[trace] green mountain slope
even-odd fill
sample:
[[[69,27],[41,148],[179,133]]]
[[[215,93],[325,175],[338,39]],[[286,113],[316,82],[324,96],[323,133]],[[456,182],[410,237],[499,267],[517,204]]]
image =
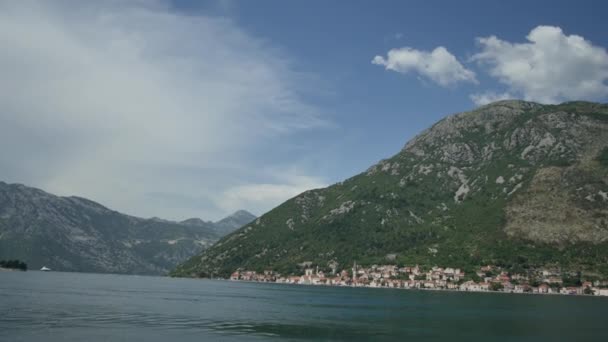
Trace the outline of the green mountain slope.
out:
[[[95,202],[79,197],[59,197],[37,189],[18,184],[8,184],[0,181],[0,259],[23,259],[31,269],[38,269],[44,265],[54,270],[69,271],[145,274],[165,274],[177,265],[217,241],[223,235],[220,230],[235,229],[251,221],[251,217],[246,215],[241,211],[224,219],[221,224],[194,219],[176,222],[155,218],[147,219],[126,215],[109,209]]]
[[[173,276],[210,277],[225,277],[238,268],[256,270],[273,269],[285,273],[298,272],[298,264],[309,261],[322,267],[337,263],[344,268],[356,261],[360,264],[387,263],[455,266],[470,269],[477,265],[494,264],[513,269],[552,265],[608,274],[608,105],[583,102],[572,102],[559,105],[543,105],[520,101],[502,101],[467,112],[447,117],[413,139],[396,155],[373,166],[363,173],[327,188],[308,191],[287,201],[250,224],[227,236],[201,254],[194,257],[173,271]]]

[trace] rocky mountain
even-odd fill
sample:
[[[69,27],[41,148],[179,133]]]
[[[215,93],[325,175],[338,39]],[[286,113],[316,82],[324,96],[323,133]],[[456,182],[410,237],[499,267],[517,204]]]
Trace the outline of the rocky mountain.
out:
[[[219,235],[222,236],[226,235],[232,232],[246,224],[250,223],[257,218],[256,216],[244,210],[239,210],[233,214],[219,221],[214,224],[214,228]]]
[[[408,142],[399,153],[370,167],[367,171],[327,188],[307,191],[291,199],[230,235],[178,267],[172,274],[176,276],[208,277],[215,276],[225,277],[238,268],[261,271],[269,268],[285,273],[299,272],[298,265],[311,263],[327,269],[332,265],[347,267],[356,261],[360,265],[383,263],[453,266],[471,270],[478,265],[495,264],[512,270],[549,266],[608,274],[608,105],[584,102],[572,102],[549,106],[520,101],[501,101],[467,112],[446,117]]]
[[[8,184],[0,181],[0,259],[22,259],[33,269],[38,269],[44,265],[55,270],[71,271],[146,274],[165,274],[176,265],[214,243],[222,236],[221,231],[231,228],[235,229],[251,221],[240,211],[222,220],[220,225],[194,218],[181,222],[174,222],[157,218],[147,219],[126,215],[109,209],[95,202],[79,197],[59,197],[37,189],[18,184]]]

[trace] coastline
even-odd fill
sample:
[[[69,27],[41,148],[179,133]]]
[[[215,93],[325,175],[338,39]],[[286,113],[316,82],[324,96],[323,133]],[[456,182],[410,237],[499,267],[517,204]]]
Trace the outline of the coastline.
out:
[[[570,278],[572,274],[558,269],[537,269],[522,273],[512,273],[499,266],[490,265],[480,266],[479,270],[470,272],[467,277],[461,268],[435,266],[431,267],[386,265],[361,266],[354,263],[351,270],[344,269],[337,273],[334,268],[329,275],[318,267],[314,268],[308,263],[303,275],[290,275],[286,276],[272,270],[266,270],[262,272],[238,269],[232,273],[228,279],[235,281],[263,282],[320,286],[386,288],[424,290],[462,292],[499,292],[506,293],[608,296],[608,281],[596,279],[592,281],[581,277],[580,272],[575,275],[576,278]]]
[[[395,290],[439,292],[458,293],[473,293],[496,294],[510,295],[553,296],[580,297],[600,297],[608,298],[608,296],[584,294],[545,293],[531,292],[498,291],[475,291],[452,289],[424,288],[407,288],[382,286],[378,287],[364,286],[342,285],[310,284],[293,283],[271,282],[244,280],[237,280],[221,278],[197,278],[200,279],[204,279],[221,281],[262,284],[272,284],[292,286],[320,287],[343,288],[357,288],[374,289]]]

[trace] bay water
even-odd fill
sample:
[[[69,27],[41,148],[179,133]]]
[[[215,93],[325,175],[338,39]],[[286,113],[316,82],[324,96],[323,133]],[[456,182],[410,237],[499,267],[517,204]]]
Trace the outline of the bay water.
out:
[[[27,271],[23,272],[0,272],[0,341],[206,341],[271,340],[470,341],[608,341],[608,297],[590,297],[473,293],[388,289],[322,287],[141,276]]]

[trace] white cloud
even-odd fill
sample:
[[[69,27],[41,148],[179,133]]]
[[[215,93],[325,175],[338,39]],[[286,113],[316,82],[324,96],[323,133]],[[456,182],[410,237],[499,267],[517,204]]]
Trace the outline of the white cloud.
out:
[[[292,132],[326,126],[327,122],[318,109],[303,100],[302,89],[310,89],[309,76],[293,71],[292,62],[286,54],[267,42],[244,31],[228,18],[180,14],[163,1],[51,2],[10,1],[0,3],[0,164],[4,180],[24,182],[62,194],[75,194],[90,197],[114,208],[138,215],[177,218],[196,215],[211,220],[238,208],[219,203],[216,195],[238,183],[258,184],[259,178],[280,186],[280,180],[248,171],[259,167],[249,156],[266,152],[265,147]],[[281,195],[259,198],[250,201],[262,212],[279,203]],[[187,207],[170,200],[171,195],[200,199],[199,207]],[[168,194],[162,199],[150,200],[149,193]],[[304,189],[307,183],[303,183],[296,189]]]
[[[278,205],[285,200],[293,197],[307,190],[324,187],[328,185],[322,180],[318,178],[301,175],[297,174],[285,174],[279,177],[281,183],[268,183],[248,184],[232,187],[223,192],[219,197],[220,206],[227,211],[237,208],[248,208],[254,212],[264,212],[264,203],[274,203]]]
[[[386,70],[390,70],[405,74],[411,72],[415,72],[422,76],[431,80],[442,86],[449,86],[461,82],[468,82],[477,83],[474,72],[465,68],[446,48],[439,46],[430,52],[418,50],[408,47],[396,49],[392,49],[388,52],[387,57],[377,56],[372,60],[372,64],[384,66]]]
[[[589,41],[578,35],[565,35],[559,27],[549,26],[539,26],[530,31],[527,37],[528,43],[512,43],[493,36],[477,39],[482,50],[471,58],[483,65],[488,66],[490,75],[497,78],[500,82],[508,86],[510,92],[521,95],[524,99],[546,103],[554,103],[566,100],[577,100],[581,99],[596,100],[608,95],[608,55],[605,49],[594,45]]]
[[[489,92],[470,94],[470,98],[476,105],[480,106],[488,104],[494,102],[502,100],[512,99],[514,98],[511,94],[507,92],[503,93],[497,93],[489,91]]]

